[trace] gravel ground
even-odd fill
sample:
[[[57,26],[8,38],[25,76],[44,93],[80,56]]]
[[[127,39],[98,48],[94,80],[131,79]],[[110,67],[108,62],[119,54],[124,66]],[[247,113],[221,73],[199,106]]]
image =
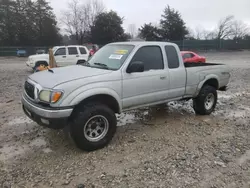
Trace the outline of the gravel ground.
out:
[[[172,102],[166,105],[133,111],[119,116],[118,130],[110,145],[104,149],[89,153],[78,150],[65,132],[46,129],[29,120],[22,112],[20,100],[24,80],[32,72],[24,65],[25,59],[11,58],[5,59],[0,57],[0,187],[97,187],[107,187],[111,188],[128,187],[134,188],[143,187],[196,187],[219,188],[223,187],[230,188],[250,188],[250,182],[250,102],[250,51],[243,52],[211,53],[202,54],[208,57],[208,62],[216,62],[228,64],[232,67],[232,77],[229,90],[225,92],[220,92],[218,104],[215,112],[209,116],[195,116],[191,106],[191,101],[185,102]]]

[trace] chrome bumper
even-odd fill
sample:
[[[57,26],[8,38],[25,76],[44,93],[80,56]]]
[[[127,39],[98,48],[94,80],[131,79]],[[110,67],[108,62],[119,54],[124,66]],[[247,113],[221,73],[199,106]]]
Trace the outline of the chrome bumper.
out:
[[[71,114],[73,110],[73,108],[65,109],[45,109],[34,105],[25,98],[25,96],[22,96],[22,102],[23,106],[27,112],[28,113],[33,113],[41,117],[51,119],[67,118],[70,117]]]

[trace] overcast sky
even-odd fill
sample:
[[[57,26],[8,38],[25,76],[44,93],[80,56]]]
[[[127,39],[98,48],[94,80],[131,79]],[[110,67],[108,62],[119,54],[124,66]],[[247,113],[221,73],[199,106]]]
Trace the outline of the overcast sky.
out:
[[[204,27],[206,29],[212,29],[217,25],[218,20],[228,15],[234,15],[236,19],[241,20],[245,22],[250,25],[250,0],[187,0],[189,1],[181,0],[103,0],[104,6],[105,4],[107,10],[111,9],[117,12],[121,16],[125,18],[124,23],[124,29],[127,29],[129,24],[135,24],[138,28],[145,23],[158,23],[164,8],[168,4],[180,12],[182,16],[188,27],[195,29],[195,27],[200,26]],[[57,17],[61,17],[60,16],[61,11],[67,8],[67,3],[71,0],[50,0],[51,4],[55,11]],[[79,0],[83,2],[86,0]]]

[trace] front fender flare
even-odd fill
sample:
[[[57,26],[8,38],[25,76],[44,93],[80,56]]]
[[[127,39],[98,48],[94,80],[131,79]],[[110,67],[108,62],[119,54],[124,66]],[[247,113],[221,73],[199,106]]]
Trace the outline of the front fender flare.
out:
[[[122,110],[122,104],[121,99],[117,92],[109,88],[92,88],[94,89],[89,89],[84,91],[76,96],[70,100],[68,105],[71,106],[75,106],[77,105],[84,100],[90,97],[97,95],[108,95],[114,98],[117,102],[119,106],[119,112],[123,111]]]

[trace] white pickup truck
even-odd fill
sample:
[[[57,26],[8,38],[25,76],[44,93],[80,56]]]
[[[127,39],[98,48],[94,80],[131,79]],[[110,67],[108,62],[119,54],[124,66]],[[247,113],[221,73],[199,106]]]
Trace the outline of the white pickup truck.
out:
[[[57,66],[61,67],[63,66],[74,65],[83,63],[87,61],[89,56],[89,51],[87,47],[85,46],[79,46],[73,45],[75,46],[57,46],[52,49],[54,51],[53,52]],[[32,55],[28,57],[28,61],[26,63],[27,66],[32,68],[33,69],[34,69],[39,66],[42,65],[48,66],[49,62],[49,55],[47,54],[38,54],[36,55]]]
[[[142,107],[155,105],[177,100],[189,99],[193,99],[193,108],[196,113],[202,115],[209,115],[215,108],[217,101],[217,90],[225,90],[230,78],[230,70],[228,66],[222,64],[202,63],[190,63],[184,64],[178,46],[172,43],[160,42],[121,42],[109,44],[100,49],[90,60],[83,65],[79,65],[57,68],[32,74],[25,83],[22,101],[24,111],[26,115],[39,124],[51,128],[60,129],[67,125],[70,125],[71,135],[77,146],[83,150],[90,151],[102,148],[108,144],[116,131],[117,120],[115,114],[125,111]]]

